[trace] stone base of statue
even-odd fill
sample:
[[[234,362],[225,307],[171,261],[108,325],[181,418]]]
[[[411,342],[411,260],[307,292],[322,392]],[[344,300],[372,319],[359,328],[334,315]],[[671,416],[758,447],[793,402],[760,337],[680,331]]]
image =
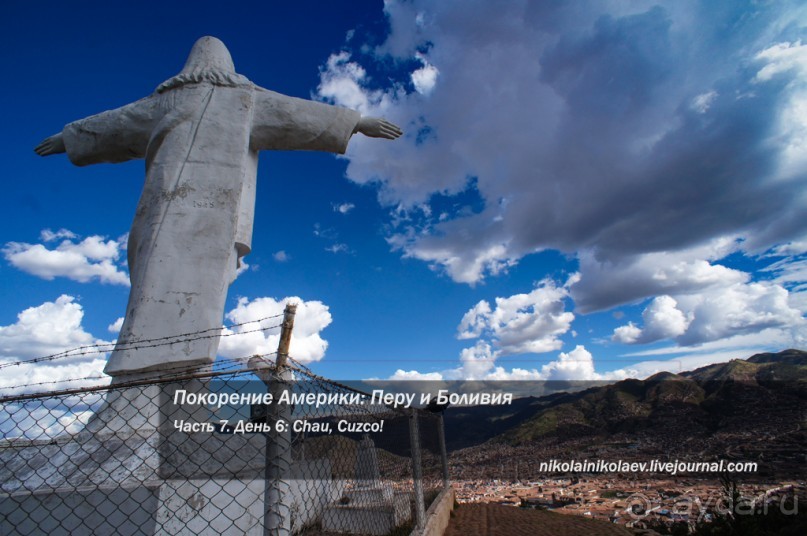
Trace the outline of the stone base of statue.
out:
[[[377,453],[373,441],[366,435],[359,444],[356,462],[356,485],[346,490],[338,500],[327,507],[322,515],[322,526],[325,531],[341,533],[379,535],[384,535],[411,519],[411,494],[403,492],[394,492],[391,486],[381,481]]]
[[[173,419],[204,423],[210,420],[189,420],[199,416],[166,412],[172,405],[162,400],[172,388],[151,385],[112,390],[81,433],[45,440],[5,440],[0,448],[0,535],[79,535],[116,534],[129,535],[264,534],[266,485],[265,476],[267,437],[261,434],[230,435],[213,432],[184,432],[176,427]],[[286,474],[289,526],[293,534],[321,519],[325,508],[343,495],[344,482],[332,479],[331,462],[325,458],[292,462]]]
[[[410,520],[411,516],[411,494],[404,492],[395,492],[390,488],[382,486],[372,489],[355,489],[345,491],[339,500],[327,506],[322,515],[322,526],[325,531],[351,534],[384,535],[388,534],[394,529]]]

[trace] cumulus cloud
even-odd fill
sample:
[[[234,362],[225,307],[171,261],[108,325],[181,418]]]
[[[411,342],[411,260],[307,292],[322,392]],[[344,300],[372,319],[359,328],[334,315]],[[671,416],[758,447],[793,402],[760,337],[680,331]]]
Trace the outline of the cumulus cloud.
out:
[[[292,257],[283,250],[281,250],[276,252],[273,255],[274,260],[281,263],[289,261]]]
[[[789,302],[791,307],[803,312],[807,311],[807,258],[804,244],[788,244],[774,251],[776,256],[782,257],[761,270],[774,275],[772,282],[780,285],[789,291]]]
[[[457,328],[457,338],[461,340],[477,339],[474,345],[460,351],[458,367],[438,372],[431,372],[424,376],[430,379],[463,380],[554,379],[565,370],[570,370],[569,360],[575,361],[584,354],[576,350],[573,357],[561,353],[558,362],[553,362],[539,370],[514,369],[509,371],[497,364],[497,360],[516,354],[531,354],[546,353],[562,348],[560,337],[569,331],[575,315],[565,310],[565,302],[568,295],[567,287],[557,285],[549,280],[544,280],[530,293],[518,294],[507,297],[497,297],[492,306],[487,300],[481,300],[464,314]],[[398,370],[391,379],[404,379],[422,376],[421,372]],[[576,370],[582,374],[588,370],[583,366]]]
[[[595,373],[593,357],[591,353],[582,345],[577,345],[575,349],[568,353],[560,353],[557,360],[545,365],[542,369],[542,376],[547,380],[580,380],[599,379],[599,375]]]
[[[680,251],[724,237],[743,238],[740,250],[753,253],[804,235],[807,219],[807,134],[804,49],[799,37],[798,6],[792,2],[729,6],[683,2],[658,6],[625,2],[499,3],[414,0],[384,4],[391,30],[382,46],[361,48],[359,33],[348,45],[356,48],[332,56],[322,70],[318,97],[393,120],[404,127],[407,136],[393,144],[369,144],[358,138],[349,146],[347,176],[356,183],[378,183],[380,200],[391,207],[438,203],[436,195],[458,199],[470,189],[480,200],[478,206],[436,211],[412,233],[410,222],[392,233],[390,243],[405,254],[439,267],[457,282],[474,283],[501,272],[524,256],[545,249],[596,256],[599,261],[616,262],[654,253]],[[407,66],[405,75],[384,71],[384,65]],[[730,23],[733,38],[721,32]]]
[[[355,62],[351,61],[351,54],[345,50],[329,57],[325,66],[321,69],[320,78],[320,83],[317,89],[317,95],[321,98],[337,102],[346,107],[359,111],[364,115],[373,110],[386,108],[390,101],[390,95],[380,90],[374,91],[368,91],[364,85],[368,80],[367,72],[362,66]]]
[[[56,277],[65,277],[82,283],[96,280],[102,283],[126,285],[130,284],[128,276],[118,263],[121,253],[125,248],[125,239],[110,240],[98,235],[89,236],[79,242],[75,234],[64,229],[54,233],[47,229],[42,231],[41,236],[45,243],[64,238],[55,249],[50,249],[43,244],[33,244],[18,242],[8,242],[2,250],[7,261],[20,270],[47,280],[52,280]]]
[[[691,319],[688,328],[675,339],[682,345],[692,345],[745,334],[760,332],[769,328],[779,328],[799,330],[807,324],[801,312],[791,307],[788,298],[788,291],[779,285],[762,282],[758,282],[715,289],[696,295],[679,297],[682,309],[689,312]]]
[[[388,379],[393,380],[443,380],[464,381],[468,380],[485,381],[582,381],[620,379],[630,376],[631,372],[622,370],[601,374],[596,371],[593,355],[582,345],[578,345],[570,352],[560,352],[556,359],[530,369],[515,367],[509,370],[502,366],[497,366],[496,361],[503,354],[493,350],[487,342],[479,341],[475,346],[461,350],[459,367],[438,372],[422,373],[415,370],[407,371],[399,370]]]
[[[568,332],[575,315],[565,310],[566,288],[557,286],[549,280],[545,280],[529,294],[518,294],[505,298],[495,298],[495,308],[483,299],[464,315],[458,327],[458,338],[465,339],[484,337],[491,339],[502,354],[541,353],[559,349],[562,344],[558,337]]]
[[[578,279],[570,286],[570,294],[578,311],[586,313],[609,309],[622,304],[638,302],[649,297],[666,294],[671,295],[695,293],[713,287],[727,286],[748,281],[750,277],[748,273],[713,262],[739,249],[739,242],[729,238],[715,239],[704,245],[676,251],[665,251],[600,260],[595,253],[585,249],[578,253],[579,267]]]
[[[70,387],[77,387],[88,383],[97,384],[109,381],[102,372],[106,362],[106,354],[95,352],[92,348],[71,353],[66,357],[34,363],[21,363],[32,359],[51,355],[86,346],[101,345],[103,349],[111,349],[110,342],[95,338],[82,327],[84,312],[73,296],[62,295],[54,301],[28,308],[17,315],[17,321],[13,324],[0,327],[0,364],[3,368],[0,378],[0,389],[5,396],[23,391],[22,385],[43,383],[26,390],[49,390]],[[76,383],[66,379],[97,378],[101,380],[89,380]]]
[[[52,302],[46,302],[38,306],[28,308],[17,315],[17,322],[7,326],[0,326],[0,354],[6,357],[28,358],[56,353],[69,348],[83,346],[95,343],[95,338],[84,330],[81,324],[84,314],[83,309],[73,296],[62,295]]]
[[[739,335],[691,347],[674,346],[651,350],[645,350],[627,354],[618,360],[626,364],[614,370],[598,370],[598,361],[584,345],[578,345],[570,352],[559,352],[556,358],[546,363],[529,368],[515,367],[510,369],[495,365],[496,357],[487,355],[485,347],[466,349],[464,353],[465,361],[458,367],[437,372],[421,373],[415,370],[406,371],[398,370],[390,379],[513,381],[598,381],[611,382],[631,378],[644,379],[660,372],[680,373],[716,363],[726,362],[738,358],[743,359],[760,352],[776,351],[794,345],[803,347],[807,339],[803,334],[795,336],[782,330],[767,329],[760,332],[746,335]]]
[[[388,379],[396,381],[435,381],[442,380],[442,374],[438,372],[426,373],[421,373],[414,370],[410,371],[399,369]]]
[[[628,344],[644,344],[667,339],[673,340],[679,347],[691,347],[722,340],[726,343],[737,336],[766,332],[772,341],[783,337],[773,337],[770,330],[781,330],[791,334],[789,343],[784,341],[783,347],[797,345],[804,340],[803,330],[807,335],[807,323],[801,310],[794,307],[787,290],[779,284],[768,282],[754,282],[715,286],[696,293],[679,295],[675,298],[665,295],[654,298],[642,313],[643,328],[631,322],[615,329],[612,338],[614,342]]]
[[[615,330],[612,339],[616,342],[632,344],[653,342],[682,335],[687,329],[689,321],[684,313],[678,309],[676,300],[669,296],[665,295],[654,298],[651,303],[644,311],[642,315],[644,327],[640,329],[632,323],[620,327]]]
[[[280,335],[280,325],[282,318],[271,318],[257,324],[250,321],[282,314],[287,303],[297,303],[297,308],[290,346],[290,356],[303,364],[321,360],[324,356],[329,343],[319,334],[333,321],[328,306],[319,301],[305,301],[297,297],[288,297],[278,300],[268,297],[262,297],[251,300],[242,296],[238,301],[237,306],[226,314],[227,319],[236,324],[248,323],[232,330],[224,329],[219,348],[219,355],[228,358],[247,358],[254,355],[272,354],[277,351]]]
[[[449,379],[458,379],[477,380],[484,379],[494,368],[496,359],[501,355],[501,352],[494,351],[490,345],[484,341],[478,341],[475,346],[463,349],[460,354],[460,360],[461,366],[457,369],[448,373]]]
[[[414,87],[417,92],[423,95],[427,95],[432,92],[436,84],[439,71],[435,66],[430,64],[427,58],[422,54],[416,54],[415,57],[424,65],[411,73],[411,80]]]

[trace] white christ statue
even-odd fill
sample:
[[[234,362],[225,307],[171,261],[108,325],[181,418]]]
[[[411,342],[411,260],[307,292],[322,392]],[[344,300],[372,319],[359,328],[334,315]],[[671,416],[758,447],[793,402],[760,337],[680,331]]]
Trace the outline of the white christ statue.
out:
[[[352,135],[358,132],[370,137],[394,139],[403,134],[398,127],[382,119],[361,116],[358,112],[327,104],[290,97],[257,86],[236,72],[229,52],[220,40],[205,36],[195,43],[182,72],[159,85],[153,94],[131,104],[70,123],[61,132],[46,139],[34,149],[41,156],[65,152],[73,164],[80,166],[145,158],[146,178],[129,236],[128,254],[131,288],[124,321],[117,344],[104,370],[116,379],[136,373],[155,373],[166,369],[204,367],[215,360],[227,291],[242,257],[251,251],[258,155],[260,150],[313,150],[343,154]],[[179,334],[201,332],[204,336],[168,345],[160,344]]]

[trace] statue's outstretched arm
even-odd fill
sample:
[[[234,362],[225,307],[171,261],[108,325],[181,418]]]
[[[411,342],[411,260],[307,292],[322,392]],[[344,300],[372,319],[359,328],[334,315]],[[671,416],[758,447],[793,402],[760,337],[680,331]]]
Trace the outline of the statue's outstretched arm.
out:
[[[354,129],[354,133],[358,132],[363,134],[368,137],[390,139],[395,139],[401,136],[403,132],[398,126],[382,118],[367,117],[363,115]]]
[[[34,149],[37,154],[41,156],[45,156],[67,152],[66,151],[65,145],[62,134],[61,132],[46,138],[38,145]]]

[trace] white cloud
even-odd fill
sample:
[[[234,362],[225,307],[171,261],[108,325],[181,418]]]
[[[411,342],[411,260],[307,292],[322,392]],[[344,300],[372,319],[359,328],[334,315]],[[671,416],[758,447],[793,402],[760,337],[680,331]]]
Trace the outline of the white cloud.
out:
[[[285,252],[284,250],[276,251],[273,255],[274,260],[281,263],[289,261],[291,259],[290,255]]]
[[[752,282],[710,287],[694,294],[675,296],[661,296],[654,299],[642,314],[644,327],[640,328],[631,322],[614,330],[612,341],[625,344],[644,344],[667,339],[675,340],[677,352],[687,347],[699,348],[706,343],[716,343],[718,348],[732,346],[732,341],[740,336],[766,333],[769,349],[776,340],[781,348],[800,345],[807,337],[807,321],[802,310],[796,309],[786,288],[771,282]]]
[[[464,315],[458,327],[457,339],[466,339],[479,338],[488,325],[488,319],[492,316],[492,311],[489,303],[485,300],[481,300]]]
[[[367,116],[373,109],[386,108],[389,102],[389,96],[382,91],[368,91],[361,86],[368,80],[366,70],[357,63],[350,60],[352,55],[348,52],[344,51],[329,56],[325,67],[320,72],[320,83],[317,89],[317,94],[320,98],[335,102],[342,106],[356,110]]]
[[[40,234],[40,237],[43,241],[48,242],[64,238],[71,239],[77,238],[76,234],[66,229],[62,228],[55,232],[49,229],[43,229]]]
[[[63,229],[55,233],[45,229],[42,233],[43,240],[50,241],[62,237],[71,237],[64,240],[54,249],[48,249],[45,245],[14,242],[7,243],[3,249],[3,253],[8,263],[25,272],[49,280],[59,277],[64,277],[81,282],[97,280],[102,283],[117,284],[129,286],[129,276],[116,264],[125,246],[123,240],[105,240],[105,237],[96,235],[90,236],[79,242],[74,241],[75,234]]]
[[[778,164],[778,179],[802,181],[807,162],[807,45],[803,45],[800,41],[779,43],[760,52],[755,58],[765,66],[757,73],[755,80],[762,84],[773,81],[777,81],[785,75],[791,75],[785,91],[787,97],[778,109],[778,127],[773,134],[774,143],[783,145],[782,157]],[[802,196],[802,202],[807,201],[807,196]]]
[[[562,342],[557,338],[569,331],[574,314],[565,310],[565,299],[568,293],[564,287],[557,287],[552,281],[544,280],[538,287],[528,294],[518,294],[505,298],[495,298],[495,309],[486,301],[480,301],[464,315],[458,327],[458,338],[465,339],[484,337],[491,339],[501,354],[506,355],[525,353],[542,353],[560,349]]]
[[[568,295],[567,286],[559,287],[549,280],[544,280],[530,293],[496,298],[494,307],[486,299],[479,302],[465,313],[457,328],[457,339],[478,339],[473,346],[461,350],[458,367],[428,374],[430,379],[461,380],[535,380],[558,379],[565,374],[570,375],[577,373],[587,379],[595,378],[593,364],[585,364],[586,360],[591,361],[591,356],[582,345],[568,354],[561,353],[557,360],[544,365],[540,371],[536,369],[527,370],[517,368],[507,371],[501,366],[497,366],[497,361],[510,355],[519,354],[546,353],[562,347],[559,337],[568,332],[574,317],[572,313],[565,310],[565,300]],[[413,379],[422,373],[415,371],[399,371],[391,379],[405,379],[404,373]]]
[[[804,90],[804,45],[793,39],[799,27],[796,4],[785,2],[755,6],[753,16],[740,16],[737,8],[699,7],[685,1],[662,5],[581,2],[502,4],[417,1],[385,4],[391,32],[381,47],[360,49],[361,34],[352,37],[356,52],[332,56],[322,70],[319,96],[373,115],[384,115],[404,128],[406,135],[392,144],[372,143],[358,137],[349,146],[347,176],[354,182],[379,184],[382,204],[411,207],[441,196],[472,192],[481,200],[476,210],[437,211],[413,234],[408,227],[392,231],[391,244],[405,254],[444,269],[453,280],[471,284],[499,273],[533,252],[554,248],[568,255],[586,251],[615,264],[626,257],[685,250],[722,237],[744,238],[740,250],[757,252],[804,235],[807,176],[807,95]],[[389,71],[390,83],[383,78],[387,66],[409,65],[407,73]],[[725,39],[719,29],[731,24],[736,39]],[[381,74],[369,79],[370,63]],[[714,275],[721,269],[704,267]]]
[[[56,353],[69,348],[83,346],[95,343],[96,339],[82,328],[81,324],[84,314],[83,309],[73,296],[62,295],[53,302],[46,302],[38,306],[28,308],[17,315],[17,322],[7,326],[0,326],[0,355],[7,357],[29,358]]]
[[[475,346],[463,349],[460,354],[460,359],[461,367],[450,373],[451,379],[460,379],[477,380],[484,379],[489,372],[494,368],[495,362],[501,353],[494,351],[488,343],[483,341],[478,341]]]
[[[807,253],[807,238],[801,238],[803,239],[796,240],[775,246],[766,256],[778,256],[789,257],[801,255]]]
[[[776,261],[761,271],[772,273],[774,277],[771,282],[782,286],[789,291],[789,303],[791,307],[803,312],[807,312],[807,259],[802,255],[805,253],[803,244],[789,244],[775,252],[778,255],[792,255]]]
[[[459,254],[457,252],[418,237],[413,240],[408,240],[400,235],[392,237],[392,243],[400,249],[405,249],[407,257],[412,257],[429,262],[434,269],[441,266],[454,281],[473,285],[482,279],[485,274],[496,275],[503,273],[509,268],[515,265],[516,260],[508,256],[507,246],[503,244],[491,244]]]
[[[241,258],[237,267],[235,274],[235,278],[239,277],[244,273],[250,270],[251,269],[253,269],[252,266],[245,261]]]
[[[711,241],[704,245],[672,252],[660,252],[626,256],[618,258],[600,260],[593,252],[586,250],[579,252],[579,280],[570,286],[570,294],[578,311],[585,313],[608,309],[622,304],[637,302],[649,297],[665,294],[674,296],[700,292],[707,288],[727,286],[748,281],[749,274],[713,262],[737,250],[738,242],[729,237]]]
[[[749,333],[756,333],[768,328],[804,329],[806,322],[801,312],[791,307],[788,301],[788,291],[781,286],[764,282],[759,283],[739,284],[721,288],[713,289],[696,296],[679,297],[681,308],[689,312],[691,319],[689,326],[676,340],[680,345],[692,345]]]
[[[76,348],[101,344],[103,349],[109,349],[111,343],[94,337],[83,329],[82,323],[84,312],[73,296],[63,295],[53,301],[26,309],[17,315],[17,321],[13,324],[0,327],[0,364],[4,365],[0,377],[0,389],[5,395],[23,392],[21,385],[43,383],[43,385],[31,387],[27,391],[41,391],[108,382],[108,378],[101,373],[106,362],[106,354],[95,352],[92,348],[75,352],[66,357],[29,364],[9,365],[15,363],[60,353]],[[67,382],[68,379],[80,379],[89,377],[102,379],[79,382]]]
[[[711,106],[714,100],[718,97],[718,92],[712,90],[705,93],[698,95],[693,99],[692,104],[692,108],[698,113],[702,114],[707,112]]]
[[[336,204],[333,205],[333,210],[342,214],[347,214],[355,208],[355,205],[352,203],[344,202],[346,203]]]
[[[124,321],[124,317],[120,317],[116,319],[116,321],[109,325],[107,329],[111,333],[119,333],[122,327]]]
[[[278,300],[268,297],[262,297],[252,300],[243,297],[238,300],[237,306],[226,314],[226,318],[234,323],[239,324],[266,317],[282,314],[287,303],[298,303],[289,353],[291,357],[303,363],[318,361],[324,357],[328,342],[322,338],[320,332],[330,324],[332,319],[328,306],[319,301],[304,301],[297,297],[288,297]],[[219,355],[228,358],[247,358],[253,355],[261,355],[276,352],[279,343],[281,318],[273,318],[259,323],[263,331],[254,331],[260,328],[253,322],[239,327],[234,330],[224,329],[219,348]],[[228,336],[233,333],[244,334]]]
[[[599,379],[599,375],[595,374],[593,355],[582,345],[577,345],[575,349],[568,353],[560,353],[557,360],[545,365],[542,369],[542,378],[548,380],[584,380]]]
[[[644,326],[641,330],[631,323],[616,329],[612,338],[616,342],[631,344],[642,344],[675,337],[682,335],[687,329],[689,321],[684,313],[678,309],[676,300],[668,295],[657,296],[644,311],[642,315]]]
[[[325,248],[325,251],[336,254],[341,253],[349,253],[350,250],[347,244],[341,243],[335,243]]]
[[[442,374],[437,372],[427,373],[421,373],[413,370],[409,371],[399,369],[388,379],[398,381],[435,381],[442,380]]]
[[[755,333],[743,334],[689,346],[674,345],[648,349],[640,349],[623,355],[627,358],[631,358],[655,356],[703,356],[732,354],[734,358],[746,357],[761,352],[779,351],[784,348],[795,347],[802,347],[807,341],[807,335],[795,331],[773,328],[768,328]]]
[[[422,67],[416,70],[411,73],[411,80],[417,92],[423,95],[427,95],[432,92],[436,84],[439,71],[435,66],[430,64],[426,56],[419,53],[415,56],[423,65]]]
[[[473,355],[473,360],[466,359],[462,366],[452,369],[424,374],[422,379],[436,380],[533,381],[617,381],[628,378],[644,379],[660,372],[669,372],[677,374],[712,364],[725,362],[735,359],[744,359],[757,353],[775,351],[790,347],[803,347],[807,340],[804,334],[795,336],[783,330],[767,329],[758,333],[736,336],[691,347],[674,346],[651,350],[645,350],[624,355],[620,360],[630,362],[619,369],[598,372],[596,359],[584,345],[577,345],[571,352],[560,352],[556,359],[542,365],[527,369],[516,367],[508,370],[501,366],[488,366],[496,361],[496,355],[486,355],[485,347],[468,349],[465,357]],[[415,370],[398,372],[389,379],[420,379],[421,373]],[[664,359],[631,359],[639,356],[664,356]]]
[[[637,326],[631,321],[627,324],[619,327],[615,329],[612,338],[613,341],[621,343],[630,344],[636,343],[642,336],[642,329]]]
[[[800,40],[795,42],[782,42],[771,46],[760,52],[756,55],[756,59],[764,63],[764,67],[758,71],[755,77],[755,81],[760,82],[765,82],[770,80],[774,77],[790,71],[796,71],[802,73],[807,72],[807,45],[803,45]]]
[[[522,380],[539,381],[572,380],[595,380],[621,378],[626,374],[620,371],[607,375],[598,374],[595,370],[593,355],[582,345],[578,345],[569,353],[560,352],[557,358],[543,365],[539,368],[525,369],[517,367],[507,371],[503,366],[496,366],[496,361],[502,354],[494,351],[488,343],[480,341],[473,347],[463,349],[460,356],[460,367],[439,372],[421,373],[414,370],[408,371],[398,370],[389,380],[419,379],[430,380],[457,380],[502,381]]]

